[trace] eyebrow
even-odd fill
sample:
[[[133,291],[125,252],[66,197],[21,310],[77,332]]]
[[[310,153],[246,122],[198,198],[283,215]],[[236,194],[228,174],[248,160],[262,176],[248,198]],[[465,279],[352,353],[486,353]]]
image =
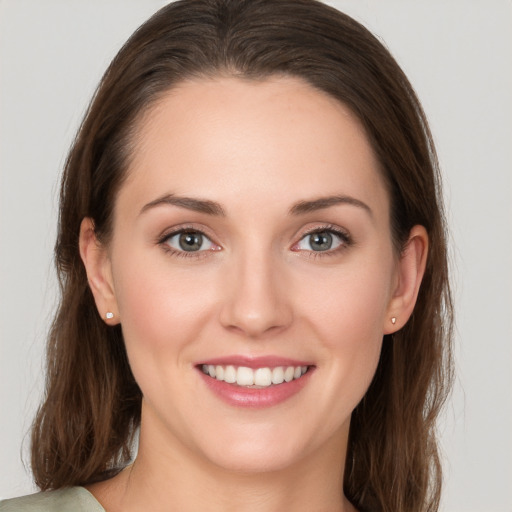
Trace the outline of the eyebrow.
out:
[[[306,201],[300,201],[296,203],[290,208],[289,213],[293,215],[300,215],[328,208],[337,205],[344,204],[361,208],[367,212],[373,218],[373,213],[370,207],[365,203],[353,197],[344,195],[335,195],[333,196],[328,196]]]
[[[153,208],[164,205],[171,205],[176,206],[197,212],[215,216],[225,216],[224,210],[219,203],[209,200],[200,199],[181,196],[177,196],[173,194],[167,194],[150,202],[143,206],[139,214],[141,214]]]
[[[152,208],[164,205],[171,205],[176,206],[197,212],[215,216],[226,216],[225,212],[221,205],[214,201],[181,196],[177,196],[173,194],[167,194],[144,205],[140,213],[141,214]],[[303,200],[296,203],[289,209],[289,214],[294,215],[301,215],[338,205],[343,204],[359,207],[368,212],[370,216],[374,216],[371,208],[365,203],[353,197],[344,195],[335,195],[331,196],[322,197],[312,200]]]

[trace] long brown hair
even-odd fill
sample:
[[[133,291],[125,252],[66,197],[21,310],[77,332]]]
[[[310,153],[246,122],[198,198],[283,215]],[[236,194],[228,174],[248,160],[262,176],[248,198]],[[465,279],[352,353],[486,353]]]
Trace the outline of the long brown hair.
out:
[[[258,80],[274,75],[295,75],[344,103],[361,120],[377,157],[390,194],[393,242],[400,252],[413,225],[420,224],[427,229],[430,245],[426,270],[413,316],[399,332],[385,338],[377,372],[365,397],[353,412],[345,470],[344,493],[360,511],[411,512],[438,510],[441,482],[441,471],[434,423],[449,389],[452,376],[451,353],[452,308],[447,269],[446,239],[437,158],[425,115],[410,83],[388,51],[372,34],[351,18],[315,0],[181,0],[163,8],[137,30],[120,51],[104,75],[69,154],[63,173],[58,237],[54,254],[61,287],[61,302],[49,335],[46,396],[34,422],[32,437],[32,468],[37,485],[43,490],[90,483],[108,478],[130,461],[132,440],[140,421],[141,394],[129,367],[120,326],[108,328],[98,315],[78,250],[80,222],[85,217],[92,217],[98,239],[107,244],[112,230],[112,210],[128,164],[135,126],[143,113],[173,86],[189,78],[225,75]]]

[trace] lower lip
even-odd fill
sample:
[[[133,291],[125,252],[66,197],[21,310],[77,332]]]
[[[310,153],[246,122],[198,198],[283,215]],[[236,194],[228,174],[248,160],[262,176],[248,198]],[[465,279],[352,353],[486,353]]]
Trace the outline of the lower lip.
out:
[[[198,368],[198,370],[203,380],[210,390],[222,400],[232,406],[250,408],[262,408],[274,406],[289,399],[298,393],[308,382],[313,370],[311,367],[301,378],[264,388],[252,388],[240,386],[220,381],[207,375]]]

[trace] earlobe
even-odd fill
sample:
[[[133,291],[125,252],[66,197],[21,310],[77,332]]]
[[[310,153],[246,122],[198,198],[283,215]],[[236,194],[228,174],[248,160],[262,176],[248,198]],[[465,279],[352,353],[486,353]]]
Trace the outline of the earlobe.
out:
[[[82,221],[80,229],[79,246],[81,258],[85,267],[90,288],[93,294],[100,317],[110,325],[119,324],[119,317],[116,300],[111,268],[111,264],[107,249],[98,240],[95,233],[94,223],[91,218],[86,217]]]
[[[425,270],[428,251],[428,235],[424,226],[416,225],[411,229],[408,241],[401,255],[398,264],[398,277],[395,289],[390,301],[384,327],[384,334],[390,334],[402,328],[408,320],[412,313],[415,305]]]

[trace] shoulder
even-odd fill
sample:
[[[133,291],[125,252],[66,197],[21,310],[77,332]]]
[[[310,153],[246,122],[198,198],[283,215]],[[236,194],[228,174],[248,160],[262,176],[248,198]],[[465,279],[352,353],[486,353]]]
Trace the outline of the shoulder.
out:
[[[105,512],[103,508],[85,488],[81,487],[71,487],[54,491],[42,492],[18,498],[6,500],[0,502],[0,512],[101,512]]]

